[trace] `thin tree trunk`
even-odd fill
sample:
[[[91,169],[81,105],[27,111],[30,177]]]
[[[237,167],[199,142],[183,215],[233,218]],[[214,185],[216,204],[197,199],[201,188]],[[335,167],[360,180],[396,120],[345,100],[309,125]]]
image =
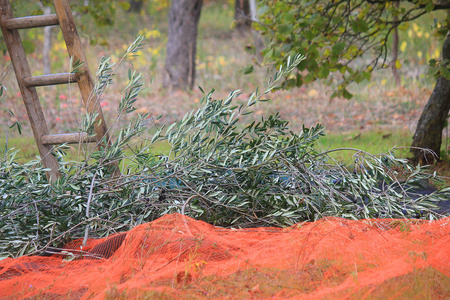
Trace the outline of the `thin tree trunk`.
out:
[[[46,74],[51,74],[51,63],[50,59],[51,43],[52,30],[52,26],[46,26],[44,29],[44,34],[43,55],[43,73]],[[44,9],[44,15],[48,15],[51,14],[51,7],[49,6],[45,6]]]
[[[256,4],[256,0],[249,0],[249,13],[251,21],[256,21],[257,19]]]
[[[169,13],[169,29],[168,36],[167,53],[165,65],[166,75],[164,79],[164,86],[179,89],[193,88],[195,79],[195,69],[196,47],[198,24],[200,17],[203,0],[173,0]]]
[[[261,63],[263,60],[262,54],[261,53],[264,48],[264,42],[263,40],[260,32],[252,29],[251,31],[254,39],[255,51],[255,53],[257,61]],[[257,9],[257,7],[256,0],[249,0],[250,18],[252,23],[253,22],[258,22]]]
[[[396,26],[394,30],[393,37],[393,48],[392,50],[393,54],[393,58],[391,63],[392,65],[392,70],[393,74],[396,84],[397,88],[401,86],[401,82],[399,73],[396,64],[397,59],[398,61],[398,48],[399,40],[398,27]],[[393,3],[396,8],[400,7],[399,6],[399,2],[397,1]],[[394,22],[398,22],[398,18],[396,15],[393,20]]]
[[[417,147],[421,149],[412,148],[411,151],[414,156],[412,160],[413,163],[428,164],[433,163],[435,158],[440,158],[440,150],[442,142],[442,133],[448,117],[450,108],[450,80],[443,77],[438,77],[436,85],[430,98],[423,111],[418,123],[413,139],[412,147]],[[450,34],[448,34],[443,46],[443,59],[450,59]],[[428,151],[420,150],[422,149],[429,149],[435,153],[437,157]]]

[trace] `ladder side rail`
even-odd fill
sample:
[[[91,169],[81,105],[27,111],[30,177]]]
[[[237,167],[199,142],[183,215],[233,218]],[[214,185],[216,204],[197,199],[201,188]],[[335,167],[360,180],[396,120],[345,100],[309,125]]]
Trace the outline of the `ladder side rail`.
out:
[[[107,145],[98,145],[101,146],[109,146],[110,142],[107,125],[104,119],[99,101],[98,96],[93,93],[94,87],[94,81],[88,66],[86,58],[84,54],[70,6],[67,0],[53,0],[56,12],[69,55],[73,58],[73,62],[78,60],[83,63],[76,74],[77,81],[84,104],[88,113],[98,113],[96,125],[94,129],[96,134],[97,141],[100,142],[102,137],[106,137]]]
[[[41,140],[42,136],[48,135],[48,129],[36,89],[33,87],[28,87],[24,85],[23,79],[32,76],[29,65],[26,59],[25,53],[18,30],[7,30],[4,25],[6,20],[14,18],[10,5],[9,0],[0,0],[0,23],[4,37],[11,60],[15,72],[19,87],[27,112],[32,130],[36,141],[43,165],[51,170],[46,172],[47,178],[54,182],[60,176],[59,169],[59,165],[56,157],[51,154],[52,146],[43,144]]]
[[[85,106],[88,113],[97,113],[96,124],[94,128],[96,135],[97,145],[99,149],[103,148],[107,148],[111,146],[111,142],[107,127],[99,101],[99,97],[94,92],[94,81],[87,62],[81,43],[73,15],[69,4],[67,0],[53,0],[54,6],[69,55],[69,56],[73,57],[73,62],[78,60],[83,63],[76,73],[76,77],[79,89]],[[111,164],[112,177],[119,177],[121,174],[118,161],[114,161]],[[106,143],[101,142],[104,137],[106,142]]]

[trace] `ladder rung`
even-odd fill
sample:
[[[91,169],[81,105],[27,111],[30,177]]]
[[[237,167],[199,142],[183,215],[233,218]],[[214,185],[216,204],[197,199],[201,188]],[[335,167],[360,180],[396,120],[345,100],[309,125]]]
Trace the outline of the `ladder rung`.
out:
[[[5,25],[6,29],[11,30],[23,29],[48,26],[57,25],[59,24],[59,22],[56,14],[52,14],[50,15],[43,15],[26,17],[16,18],[9,19],[5,21]]]
[[[87,134],[83,132],[81,133],[57,134],[47,135],[42,136],[41,139],[42,144],[47,145],[53,145],[66,143],[71,144],[76,144],[82,142],[96,142],[96,138],[91,136],[90,138]]]
[[[54,74],[35,76],[23,78],[23,84],[28,87],[45,86],[50,85],[67,84],[70,82],[76,82],[76,77],[75,73],[60,73],[58,74]]]

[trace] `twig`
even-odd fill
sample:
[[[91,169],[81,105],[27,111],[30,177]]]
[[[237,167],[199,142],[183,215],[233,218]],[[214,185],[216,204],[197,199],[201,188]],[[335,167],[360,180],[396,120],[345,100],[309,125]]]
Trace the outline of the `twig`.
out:
[[[374,158],[376,158],[376,156],[364,151],[360,149],[354,148],[349,148],[346,147],[342,148],[333,149],[317,154],[317,156],[320,156],[325,155],[332,152],[341,151],[345,150],[359,152],[366,154]]]
[[[185,202],[182,207],[181,214],[184,215],[185,215],[185,210],[186,206],[193,198],[198,197],[202,197],[198,195],[193,195],[189,197]]]
[[[176,260],[184,254],[193,248],[195,247],[193,246],[190,247],[180,253],[172,259],[168,261],[168,262],[156,269],[155,270],[156,273],[158,271],[165,267],[171,263]]]
[[[90,203],[91,203],[93,189],[95,178],[97,173],[94,173],[94,175],[92,179],[89,193],[86,210],[86,217],[89,218]],[[89,222],[86,226],[85,233],[82,245],[83,247],[86,246],[87,241],[89,233],[89,229],[90,227]]]
[[[186,228],[190,235],[193,236],[192,232],[190,230],[186,221],[185,214],[185,210],[186,206],[191,200],[192,199],[196,197],[202,197],[198,195],[192,195],[186,200],[182,207],[181,213],[183,216],[183,220]]]

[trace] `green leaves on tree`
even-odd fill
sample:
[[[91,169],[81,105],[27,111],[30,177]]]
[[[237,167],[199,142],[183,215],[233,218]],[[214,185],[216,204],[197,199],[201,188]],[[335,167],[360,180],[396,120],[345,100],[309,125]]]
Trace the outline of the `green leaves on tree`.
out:
[[[287,88],[297,86],[320,79],[328,79],[326,83],[337,87],[332,97],[339,97],[350,98],[351,94],[348,90],[348,85],[354,82],[358,83],[370,79],[370,73],[377,67],[387,67],[386,60],[388,55],[387,40],[395,27],[405,31],[409,22],[433,10],[446,8],[442,6],[435,6],[431,0],[415,1],[401,1],[398,7],[387,1],[347,0],[343,1],[305,0],[281,1],[261,0],[259,20],[262,24],[256,24],[255,28],[268,38],[269,42],[262,53],[266,61],[279,65],[283,64],[288,56],[298,52],[308,58],[299,65],[295,80],[289,79],[282,87]],[[446,34],[448,29],[448,18],[436,22],[435,27],[437,34]],[[447,72],[445,68],[434,69],[429,70],[432,74],[446,76]],[[369,58],[367,63],[355,62],[363,55]]]

